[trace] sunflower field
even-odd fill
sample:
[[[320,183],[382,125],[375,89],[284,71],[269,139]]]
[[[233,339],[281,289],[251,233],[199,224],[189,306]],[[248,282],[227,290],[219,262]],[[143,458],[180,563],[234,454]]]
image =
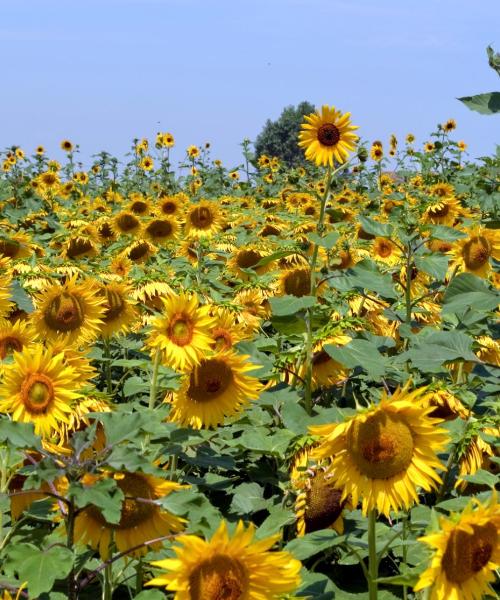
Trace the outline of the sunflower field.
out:
[[[189,147],[180,163],[173,162],[174,135],[160,132],[154,141],[135,139],[124,163],[103,151],[85,171],[74,142],[63,140],[64,162],[52,161],[41,145],[31,155],[15,145],[0,152],[0,589],[1,599],[206,600],[379,599],[474,600],[498,597],[500,556],[499,454],[500,350],[498,322],[500,241],[500,155],[470,160],[465,142],[454,140],[455,121],[441,123],[422,145],[409,133],[404,140],[363,142],[349,114],[327,105],[305,117],[297,142],[304,152],[303,166],[288,168],[273,156],[253,156],[250,141],[244,140],[242,163],[230,169],[211,157],[209,144]]]

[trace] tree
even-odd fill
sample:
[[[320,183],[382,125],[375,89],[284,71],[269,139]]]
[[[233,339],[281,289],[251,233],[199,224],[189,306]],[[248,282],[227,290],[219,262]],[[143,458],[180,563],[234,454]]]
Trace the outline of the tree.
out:
[[[309,102],[303,101],[295,107],[291,105],[284,108],[279,118],[275,121],[268,120],[255,142],[255,154],[257,158],[264,154],[270,157],[276,156],[288,167],[293,167],[305,163],[303,150],[298,147],[298,136],[304,115],[310,114],[315,111],[314,105]]]

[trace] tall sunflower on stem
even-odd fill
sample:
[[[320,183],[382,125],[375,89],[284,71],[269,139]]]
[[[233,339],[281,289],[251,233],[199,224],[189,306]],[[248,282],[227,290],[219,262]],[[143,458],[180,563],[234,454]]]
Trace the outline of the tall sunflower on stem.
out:
[[[324,105],[321,110],[306,116],[299,135],[299,146],[305,149],[305,157],[320,166],[327,166],[327,170],[324,187],[324,191],[320,199],[320,208],[317,225],[317,232],[321,236],[324,229],[325,209],[330,195],[330,191],[334,175],[348,165],[349,152],[354,151],[358,136],[352,132],[359,127],[351,125],[350,113],[343,114],[332,106]],[[308,309],[306,320],[307,328],[307,335],[305,351],[305,408],[310,413],[312,409],[312,377],[313,343],[312,318],[311,309]],[[315,297],[317,289],[316,273],[315,273],[319,250],[318,244],[314,244],[310,261],[311,280],[310,285],[310,295]],[[336,164],[340,165],[334,170]]]

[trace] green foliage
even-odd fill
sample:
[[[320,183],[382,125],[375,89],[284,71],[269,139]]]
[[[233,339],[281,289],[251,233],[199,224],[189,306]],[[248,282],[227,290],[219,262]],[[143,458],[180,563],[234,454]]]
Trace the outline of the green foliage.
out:
[[[466,105],[470,109],[480,113],[481,114],[494,114],[500,112],[500,92],[493,91],[495,92],[485,93],[472,96],[468,96],[457,98]],[[500,75],[500,54],[494,52],[492,47],[488,45],[487,50],[488,60],[490,67]]]
[[[279,118],[274,121],[268,119],[263,129],[255,141],[255,153],[257,158],[262,155],[266,155],[270,157],[276,156],[288,167],[294,167],[305,163],[303,151],[297,146],[297,142],[301,124],[304,116],[315,111],[314,105],[304,100],[296,106],[289,106],[284,108]]]

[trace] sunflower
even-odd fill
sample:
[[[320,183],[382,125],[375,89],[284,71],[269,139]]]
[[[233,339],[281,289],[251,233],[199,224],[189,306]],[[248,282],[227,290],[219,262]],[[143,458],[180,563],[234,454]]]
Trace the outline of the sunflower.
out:
[[[125,256],[134,263],[144,263],[148,261],[158,250],[158,248],[145,239],[139,238],[141,239],[137,239],[124,249],[123,254]]]
[[[0,275],[0,318],[6,317],[13,305],[10,299],[11,297],[11,293],[10,289],[11,283],[11,275]]]
[[[257,399],[262,389],[259,379],[246,374],[257,367],[247,361],[247,357],[239,355],[231,351],[222,351],[214,355],[203,359],[185,377],[179,390],[173,393],[172,404],[169,420],[197,429],[214,427],[223,424],[225,418],[236,414],[251,401]]]
[[[165,217],[151,219],[144,229],[144,234],[145,238],[154,244],[157,244],[162,246],[177,239],[180,227],[179,222],[174,218],[165,216]]]
[[[463,477],[466,475],[474,475],[480,469],[484,468],[489,458],[494,456],[494,451],[491,445],[482,439],[481,435],[477,434],[472,436],[468,442],[460,451],[458,463],[459,471],[455,487],[462,490],[466,488],[469,483]],[[494,433],[498,437],[500,431],[496,430]]]
[[[62,247],[61,258],[66,259],[75,260],[83,258],[94,257],[98,254],[99,248],[95,242],[91,237],[84,235],[79,234],[69,237]]]
[[[151,585],[165,586],[167,590],[175,592],[174,600],[276,600],[284,594],[292,591],[299,587],[301,563],[285,551],[273,552],[269,551],[280,538],[280,534],[253,542],[255,527],[251,522],[246,529],[242,521],[239,522],[231,539],[228,534],[226,522],[222,521],[210,542],[193,535],[182,535],[176,539],[177,544],[173,548],[177,558],[157,561],[151,564],[167,571],[146,584]]]
[[[467,238],[460,239],[455,242],[453,253],[454,258],[450,268],[459,267],[465,271],[480,277],[487,278],[491,271],[490,257],[500,261],[500,231],[481,227],[475,227],[470,230]]]
[[[186,521],[161,508],[155,501],[166,496],[175,491],[189,487],[166,479],[139,472],[118,472],[113,474],[107,473],[100,477],[87,475],[82,482],[90,486],[103,477],[114,477],[118,487],[123,493],[125,498],[122,504],[119,523],[109,523],[98,508],[94,506],[88,506],[75,517],[75,541],[88,544],[99,552],[104,561],[109,557],[111,544],[114,539],[118,552],[124,552],[146,541],[181,531]],[[134,551],[133,555],[141,557],[149,549],[145,546]],[[149,545],[154,549],[159,549],[162,545],[158,543]]]
[[[456,127],[457,125],[455,120],[453,119],[448,119],[442,126],[443,131],[448,132],[452,131],[457,128]]]
[[[125,235],[136,235],[141,229],[141,223],[137,216],[133,213],[125,210],[117,213],[113,218],[111,224],[112,228],[116,235],[124,234]]]
[[[148,155],[143,157],[139,163],[139,166],[142,170],[147,171],[151,171],[154,167],[154,162],[151,156]]]
[[[382,146],[381,145],[377,145],[373,144],[370,150],[370,155],[372,159],[373,160],[377,162],[381,161],[384,155]]]
[[[424,149],[426,153],[432,153],[435,149],[435,144],[429,141],[424,144]]]
[[[168,216],[179,215],[182,211],[182,210],[188,199],[186,195],[182,193],[171,196],[165,196],[161,197],[157,210],[160,215],[164,215]]]
[[[108,217],[102,217],[98,222],[96,226],[97,235],[100,242],[104,244],[109,244],[117,240],[117,232],[113,229],[111,219]]]
[[[237,322],[237,314],[225,308],[219,307],[212,312],[214,323],[211,332],[212,341],[212,346],[215,351],[226,350],[230,350],[238,342],[249,337],[244,325]]]
[[[18,352],[33,342],[36,337],[30,322],[18,320],[13,323],[7,320],[0,319],[0,361],[3,361],[6,357],[11,355],[14,351]]]
[[[105,299],[104,310],[102,317],[101,334],[106,339],[116,334],[123,334],[129,331],[132,323],[136,320],[138,314],[134,305],[135,303],[131,298],[132,288],[124,283],[114,282],[101,285],[99,292]]]
[[[21,352],[14,352],[13,357],[14,362],[4,367],[2,384],[0,386],[0,410],[12,415],[14,421],[34,423],[35,433],[47,438],[60,431],[64,424],[69,423],[69,415],[72,411],[72,404],[81,395],[78,391],[80,386],[75,379],[76,372],[72,367],[64,366],[64,353],[54,354],[51,349],[46,349],[40,344],[32,344],[23,348]]]
[[[491,364],[497,366],[495,367],[500,367],[500,341],[495,340],[488,336],[481,336],[477,338],[478,345],[480,346],[476,353],[480,360]]]
[[[395,243],[388,238],[376,237],[373,241],[371,254],[375,260],[380,261],[388,265],[393,266],[398,263],[401,257],[401,251]]]
[[[191,205],[186,212],[185,235],[192,238],[209,237],[220,231],[222,224],[221,215],[216,203],[205,200],[202,200],[196,204]]]
[[[440,531],[420,538],[419,541],[431,547],[434,551],[430,566],[420,577],[413,591],[418,591],[431,587],[429,600],[479,600],[495,593],[489,584],[495,580],[495,571],[500,563],[500,508],[497,502],[496,494],[492,494],[489,503],[484,505],[474,497],[461,514],[452,514],[450,519],[443,517],[439,518]]]
[[[260,261],[265,257],[265,253],[254,244],[250,244],[236,249],[227,263],[228,270],[237,276],[242,281],[248,281],[251,277],[249,273],[246,272],[247,269],[254,271],[257,275],[261,275],[269,269],[269,265],[257,266]]]
[[[349,370],[332,358],[324,349],[325,345],[343,346],[351,341],[350,337],[346,335],[335,335],[327,338],[316,344],[313,349],[312,364],[312,384],[313,390],[325,387],[330,388],[348,377]],[[306,376],[306,365],[302,365],[300,374],[302,378]]]
[[[200,151],[198,147],[193,145],[192,145],[188,147],[187,151],[186,151],[189,157],[194,159],[200,155]]]
[[[62,141],[61,141],[60,145],[61,149],[67,152],[71,152],[73,150],[73,146],[72,142],[66,139]]]
[[[452,420],[458,417],[464,419],[464,420],[468,418],[470,411],[464,406],[460,400],[444,387],[437,387],[439,388],[429,390],[426,402],[434,408],[429,414],[430,417],[446,420]]]
[[[270,308],[266,297],[260,289],[255,288],[243,290],[237,293],[234,298],[234,304],[241,308],[239,316],[239,320],[246,326],[248,331],[254,331],[259,328],[261,321],[270,315]]]
[[[143,194],[136,192],[129,195],[131,200],[128,206],[128,210],[136,215],[141,216],[147,215],[151,210],[151,206],[149,200],[143,196]]]
[[[111,273],[123,278],[127,276],[133,266],[132,262],[126,255],[120,254],[115,256],[111,262],[110,267]]]
[[[418,388],[409,393],[409,381],[402,389],[398,388],[392,397],[388,397],[384,389],[380,403],[348,419],[344,422],[310,427],[311,434],[320,436],[320,444],[313,454],[316,459],[332,459],[327,471],[332,476],[332,484],[343,489],[343,499],[351,494],[354,507],[361,498],[363,515],[375,508],[387,517],[392,511],[410,507],[412,503],[418,501],[417,486],[429,492],[441,480],[434,470],[442,467],[436,455],[444,449],[448,439],[447,433],[436,426],[443,421],[429,417],[432,408],[424,406],[426,388]]]
[[[165,281],[159,280],[151,280],[144,283],[142,283],[133,291],[132,296],[135,300],[145,305],[152,310],[160,311],[163,309],[162,298],[172,295],[173,291],[169,284]]]
[[[284,270],[280,275],[276,285],[279,295],[291,295],[299,297],[310,295],[311,291],[311,271],[309,267],[295,267],[293,268]]]
[[[436,225],[443,225],[451,227],[455,222],[460,210],[460,205],[457,199],[452,197],[444,197],[439,200],[430,204],[424,212],[422,219],[422,223],[430,223]]]
[[[466,148],[467,150],[467,145],[464,141],[460,141],[457,143],[457,147],[460,152],[465,152]]]
[[[0,258],[5,257],[11,259],[19,259],[31,256],[33,253],[31,242],[29,236],[23,233],[18,232],[8,235],[2,234],[0,238]]]
[[[146,344],[151,348],[161,352],[163,363],[175,369],[183,371],[190,368],[199,363],[204,353],[210,350],[212,341],[210,335],[210,331],[215,321],[209,314],[209,306],[199,306],[197,294],[188,295],[183,292],[179,295],[173,294],[163,299],[163,314],[153,319],[153,327]]]
[[[308,533],[327,528],[331,528],[341,535],[344,529],[342,513],[347,504],[347,499],[342,498],[342,490],[333,487],[326,473],[325,463],[310,466],[310,453],[314,446],[306,446],[296,454],[291,468],[290,479],[292,486],[298,493],[295,504],[297,535],[301,537]]]
[[[302,130],[299,134],[299,146],[305,149],[305,155],[307,159],[313,161],[319,166],[334,165],[334,160],[341,164],[347,160],[349,153],[354,150],[358,137],[353,131],[359,127],[351,126],[350,113],[343,114],[332,106],[324,105],[322,109],[305,117],[306,122],[301,125]]]
[[[93,280],[88,280],[77,283],[75,274],[63,284],[55,282],[38,294],[35,300],[36,309],[32,316],[34,326],[40,338],[50,341],[61,339],[68,345],[74,344],[79,345],[91,342],[99,335],[104,309],[105,299],[99,295]]]

